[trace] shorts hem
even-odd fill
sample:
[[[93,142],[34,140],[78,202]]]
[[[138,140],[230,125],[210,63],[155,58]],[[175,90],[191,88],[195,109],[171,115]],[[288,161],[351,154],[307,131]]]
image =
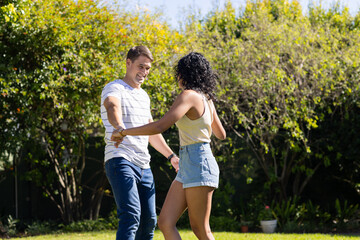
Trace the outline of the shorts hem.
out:
[[[206,182],[198,182],[196,183],[190,183],[184,184],[183,182],[183,188],[199,187],[209,187],[218,188],[218,185],[214,183]]]
[[[175,180],[183,184],[183,182],[181,178],[177,176],[176,175]]]
[[[174,179],[182,183],[183,185],[183,189],[187,188],[196,187],[204,186],[218,188],[218,184],[211,182],[202,182],[186,183],[186,184],[181,181],[178,180],[180,179]]]

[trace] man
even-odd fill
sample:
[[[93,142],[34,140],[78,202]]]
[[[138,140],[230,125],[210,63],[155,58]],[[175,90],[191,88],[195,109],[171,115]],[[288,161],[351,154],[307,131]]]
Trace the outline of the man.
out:
[[[119,129],[140,126],[152,121],[150,106],[150,99],[146,92],[141,88],[141,84],[145,81],[150,69],[153,58],[151,53],[147,47],[141,46],[137,46],[130,49],[127,55],[126,64],[126,76],[121,80],[116,80],[107,84],[102,91],[101,102],[101,116],[106,130],[105,137],[106,144],[105,151],[105,168],[106,174],[112,188],[117,207],[117,211],[119,222],[116,239],[137,240],[143,240],[152,239],[157,220],[155,204],[155,189],[153,176],[150,167],[150,156],[148,150],[148,143],[150,143],[154,148],[171,161],[174,168],[178,171],[178,165],[179,159],[168,146],[161,134],[149,136],[127,136],[122,139],[122,143],[111,141],[111,134]]]

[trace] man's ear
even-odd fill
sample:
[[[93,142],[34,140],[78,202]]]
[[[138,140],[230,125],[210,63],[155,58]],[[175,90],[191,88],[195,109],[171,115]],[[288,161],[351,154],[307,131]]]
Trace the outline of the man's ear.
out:
[[[132,62],[131,59],[127,58],[129,59],[126,59],[126,66],[129,67],[130,66]]]

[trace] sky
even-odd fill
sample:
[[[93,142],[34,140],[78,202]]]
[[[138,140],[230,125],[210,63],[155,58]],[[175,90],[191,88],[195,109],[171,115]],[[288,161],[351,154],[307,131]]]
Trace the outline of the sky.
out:
[[[172,27],[177,28],[181,25],[181,21],[184,20],[185,12],[190,10],[188,9],[196,9],[200,10],[201,16],[205,16],[207,13],[216,7],[222,8],[227,0],[118,0],[118,2],[126,3],[124,4],[131,9],[135,9],[138,7],[145,8],[152,12],[161,11],[164,13],[164,17],[166,20]],[[305,13],[310,3],[319,4],[320,1],[324,7],[330,7],[335,4],[335,0],[298,0],[302,6]],[[360,0],[340,0],[341,6],[345,6],[349,7],[350,12],[353,16],[359,11],[360,7]],[[235,8],[238,9],[245,6],[246,0],[230,0]],[[117,0],[103,0],[102,2],[111,3]]]

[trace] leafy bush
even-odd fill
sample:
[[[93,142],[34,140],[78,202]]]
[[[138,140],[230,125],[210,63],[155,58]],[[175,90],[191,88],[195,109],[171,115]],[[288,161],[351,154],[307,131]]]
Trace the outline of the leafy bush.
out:
[[[36,221],[28,225],[25,231],[25,234],[28,235],[33,235],[31,236],[43,234],[48,234],[52,232],[56,229],[56,225],[55,225],[50,222],[44,222]]]
[[[325,149],[334,147],[328,145],[329,138],[324,134],[313,134],[318,129],[326,129],[327,119],[341,117],[343,119],[360,106],[359,81],[360,56],[358,51],[360,42],[358,16],[352,17],[346,8],[322,9],[321,6],[310,9],[309,16],[302,15],[301,5],[297,1],[266,0],[246,3],[244,12],[237,15],[229,2],[223,10],[216,10],[206,18],[200,26],[193,23],[192,28],[199,38],[192,47],[205,53],[212,62],[219,75],[219,108],[220,114],[227,128],[245,141],[254,153],[257,164],[262,170],[262,174],[266,179],[265,190],[269,190],[270,196],[278,201],[286,200],[290,197],[301,196],[309,183],[320,167],[333,165],[337,160]],[[235,156],[225,156],[221,159],[230,159],[239,160]],[[352,177],[352,183],[355,189],[356,178]],[[339,154],[345,149],[338,149]],[[345,123],[339,121],[339,126]],[[354,169],[359,169],[353,163]],[[356,140],[356,133],[352,137]],[[355,120],[351,123],[356,125]]]
[[[14,1],[0,8],[0,109],[0,123],[6,134],[0,135],[0,163],[8,161],[10,153],[19,161],[27,160],[27,170],[24,179],[32,182],[40,187],[47,198],[55,204],[64,223],[81,220],[85,218],[96,219],[99,215],[101,199],[104,194],[106,181],[102,170],[99,174],[103,180],[86,189],[93,189],[88,204],[82,204],[82,195],[85,188],[82,178],[86,164],[85,147],[88,134],[102,134],[99,107],[101,90],[107,82],[123,77],[125,72],[125,59],[128,49],[135,45],[148,45],[154,56],[154,70],[144,86],[151,96],[155,117],[163,114],[172,99],[171,91],[174,87],[170,71],[173,56],[184,52],[186,48],[182,45],[183,37],[161,22],[158,17],[141,10],[132,13],[120,10],[109,9],[92,0],[77,1],[69,0],[26,0]],[[142,29],[142,35],[133,29]],[[90,208],[83,211],[82,206]]]
[[[222,216],[218,217],[214,216],[211,216],[210,219],[210,224],[212,231],[224,231],[239,232],[241,228],[241,224],[240,221],[237,221],[231,218]]]
[[[297,222],[289,220],[290,221],[286,221],[286,223],[281,227],[280,231],[284,233],[296,233],[303,232],[302,229],[302,227]]]
[[[279,227],[280,229],[284,227],[289,221],[288,228],[296,222],[297,222],[297,206],[299,199],[300,198],[294,197],[294,199],[290,198],[289,200],[278,203],[273,202],[272,204],[274,213],[275,213],[276,218],[278,221]]]
[[[17,219],[15,219],[10,215],[9,215],[6,220],[5,229],[7,235],[10,236],[16,236],[16,235],[18,232],[17,225],[21,222]]]
[[[220,187],[214,191],[213,199],[212,214],[218,216],[223,216],[227,217],[234,218],[234,214],[233,210],[232,199],[234,195],[235,191],[234,187],[229,183],[224,184],[224,180],[220,180]]]
[[[341,204],[339,199],[336,199],[335,204],[336,213],[335,217],[334,222],[337,227],[341,229],[346,229],[347,225],[351,225],[352,224],[352,220],[359,219],[360,215],[358,211],[359,207],[359,205],[358,204],[354,205],[348,205],[348,201],[346,200],[344,201],[343,206]],[[348,226],[351,227],[353,226]]]
[[[97,220],[87,220],[75,222],[73,222],[67,225],[62,225],[62,230],[66,232],[73,232],[92,231],[112,230],[116,229],[118,227],[115,228],[112,222],[105,219],[100,218]]]
[[[241,224],[240,220],[235,219],[228,216],[217,216],[213,214],[212,214],[210,218],[210,226],[212,231],[231,231],[236,232],[240,231],[241,225]],[[191,229],[187,211],[185,211],[183,215],[180,218],[177,223],[177,227],[180,229]]]

